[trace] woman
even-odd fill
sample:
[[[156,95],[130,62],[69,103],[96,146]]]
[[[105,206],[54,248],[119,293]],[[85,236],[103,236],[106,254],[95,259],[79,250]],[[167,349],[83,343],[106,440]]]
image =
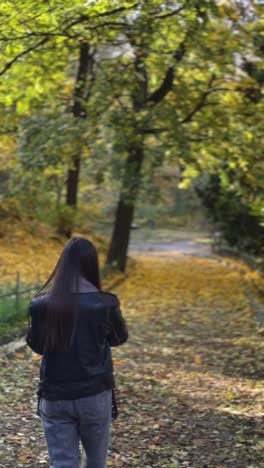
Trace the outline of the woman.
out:
[[[81,441],[86,455],[81,467],[87,468],[105,468],[108,447],[110,426],[112,411],[112,397],[114,385],[113,368],[110,346],[117,346],[125,342],[128,337],[127,327],[120,310],[120,303],[117,296],[101,290],[97,250],[91,242],[79,236],[68,241],[54,270],[44,285],[31,301],[29,308],[29,328],[27,336],[27,342],[31,349],[42,356],[39,387],[39,412],[48,448],[51,468],[77,468],[79,464],[79,441]]]

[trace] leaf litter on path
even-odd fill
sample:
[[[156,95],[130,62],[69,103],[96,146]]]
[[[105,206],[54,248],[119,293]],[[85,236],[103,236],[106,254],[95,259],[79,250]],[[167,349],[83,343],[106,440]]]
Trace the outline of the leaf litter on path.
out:
[[[112,425],[108,465],[116,467],[159,468],[216,468],[220,467],[241,468],[263,468],[263,441],[264,437],[263,410],[264,387],[263,382],[263,338],[257,334],[257,325],[241,283],[240,274],[209,259],[157,257],[139,255],[135,265],[130,267],[128,279],[119,285],[114,292],[119,295],[123,313],[127,320],[130,334],[128,342],[123,347],[113,349],[120,416]],[[39,362],[29,349],[24,349],[15,354],[1,357],[0,403],[1,407],[0,466],[6,468],[48,466],[47,452],[40,421],[36,414],[36,401],[35,392],[37,387]]]

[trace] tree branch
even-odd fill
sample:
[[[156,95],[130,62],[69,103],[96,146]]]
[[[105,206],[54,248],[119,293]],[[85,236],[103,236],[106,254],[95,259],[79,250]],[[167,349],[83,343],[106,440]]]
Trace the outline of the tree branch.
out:
[[[68,30],[77,25],[87,21],[90,21],[94,18],[109,16],[138,7],[139,3],[135,3],[129,7],[120,7],[113,10],[102,13],[98,13],[93,16],[86,15],[82,15],[67,24],[67,22],[64,23],[63,27],[61,32],[51,31],[41,31],[37,32],[35,31],[31,31],[25,34],[17,36],[11,37],[3,37],[5,36],[0,37],[0,41],[6,42],[10,42],[20,40],[27,39],[31,37],[40,37],[44,38],[51,37],[61,37],[65,36],[69,37]],[[102,27],[110,26],[113,27],[128,27],[128,24],[124,22],[106,22],[88,27],[89,30],[93,30]],[[32,18],[34,19],[37,18],[41,15],[39,14]],[[27,26],[27,23],[21,23],[25,26]]]
[[[184,124],[191,121],[195,114],[204,107],[207,96],[210,94],[210,91],[206,91],[208,92],[204,92],[201,97],[200,100],[194,108],[180,123],[180,124]]]
[[[84,101],[86,102],[90,99],[93,86],[94,85],[96,80],[95,65],[95,59],[96,49],[94,49],[93,52],[90,53],[89,59],[89,63],[87,73],[87,84],[88,88],[86,93],[84,96]]]
[[[128,27],[128,24],[124,22],[110,22],[111,21],[107,22],[101,23],[100,24],[92,26],[87,26],[87,29],[92,30],[100,29],[102,27],[109,27],[107,26],[116,27]]]
[[[211,94],[215,92],[222,91],[230,91],[230,89],[221,87],[215,88],[211,88],[211,87],[213,83],[216,78],[214,74],[210,79],[208,84],[209,88],[208,90],[203,93],[202,94],[199,101],[193,109],[184,119],[180,121],[180,124],[184,124],[190,122],[196,113],[200,111],[203,107],[207,105],[206,102],[207,97]]]
[[[28,33],[19,36],[8,37],[0,36],[0,42],[8,43],[12,42],[25,40],[29,39],[33,37],[40,38],[57,37],[74,38],[77,36],[68,31],[73,27],[79,24],[88,20],[88,17],[82,18],[81,17],[68,24],[61,32],[51,31],[46,31],[38,32],[32,31]],[[110,21],[95,25],[85,26],[86,30],[96,30],[105,27],[119,28],[122,27],[128,27],[127,23],[121,22],[110,22]]]
[[[40,46],[46,43],[49,39],[50,38],[46,37],[44,38],[36,44],[23,51],[16,56],[10,61],[6,64],[2,70],[0,70],[0,76],[4,75],[5,72],[12,67],[12,65],[16,62],[21,58],[31,52],[38,48]]]
[[[175,65],[169,67],[167,71],[164,79],[160,87],[149,96],[148,101],[153,103],[155,105],[162,101],[164,98],[172,88],[175,74]],[[185,45],[185,41],[182,41],[179,46],[174,53],[173,58],[175,59],[176,63],[181,61],[184,55],[186,50]]]
[[[89,70],[90,62],[93,58],[90,54],[90,47],[88,43],[81,43],[79,47],[79,64],[75,84],[73,94],[73,106],[72,110],[75,117],[79,117],[86,118],[87,114],[86,109],[84,104],[86,89],[88,74]]]
[[[173,16],[178,14],[183,10],[185,9],[185,6],[183,6],[179,8],[168,13],[157,15],[154,16],[153,19],[162,19]]]
[[[21,41],[25,39],[29,39],[33,37],[40,38],[51,37],[68,37],[68,35],[66,36],[64,33],[48,31],[38,32],[30,31],[32,32],[19,36],[8,37],[0,36],[0,42],[8,43],[9,42]]]
[[[170,130],[169,128],[150,128],[148,129],[143,129],[142,132],[144,134],[149,134],[156,135],[166,132]]]
[[[113,10],[102,13],[98,13],[97,17],[98,16],[108,16],[125,11],[132,9],[140,5],[139,4],[138,2],[128,7],[120,7]]]
[[[69,31],[71,28],[78,24],[88,21],[90,21],[93,17],[86,15],[81,15],[80,17],[69,23],[64,24],[64,27],[61,32],[51,31],[35,32],[31,31],[26,34],[17,36],[12,38],[12,41],[23,40],[29,39],[32,37],[43,37],[40,41],[18,53],[13,59],[6,63],[4,67],[0,71],[0,76],[2,76],[18,61],[23,57],[33,51],[45,44],[52,37],[62,36],[71,37]],[[127,11],[136,7],[140,4],[139,3],[135,3],[129,7],[121,7],[102,13],[94,14],[94,18],[110,16],[124,11]],[[98,25],[92,25],[87,27],[92,30],[107,26],[118,27],[129,26],[123,22],[105,22]],[[0,36],[0,41],[4,41],[7,39]],[[11,42],[10,36],[6,41]]]
[[[194,137],[190,137],[189,135],[188,139],[189,141],[194,143],[198,143],[210,140],[212,140],[216,137],[211,137],[207,135],[202,135],[200,136]]]
[[[77,18],[66,26],[64,30],[65,31],[76,25],[80,24],[86,21],[90,21],[94,18],[102,17],[106,16],[110,16],[120,12],[127,11],[136,7],[140,4],[139,3],[135,3],[129,7],[120,7],[113,10],[102,13],[97,13],[97,15],[92,16],[86,15],[82,15],[78,18]],[[106,26],[111,23],[104,23],[103,26]],[[93,28],[94,29],[101,26],[99,25],[95,26]],[[121,23],[116,23],[116,25],[119,24],[121,25]],[[125,26],[129,26],[126,23]],[[91,28],[89,28],[89,29],[93,29]]]

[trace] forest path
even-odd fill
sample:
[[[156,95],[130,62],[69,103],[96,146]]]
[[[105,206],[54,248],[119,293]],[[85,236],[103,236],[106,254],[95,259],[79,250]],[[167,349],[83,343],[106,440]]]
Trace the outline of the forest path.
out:
[[[181,240],[170,242],[138,242],[130,243],[129,250],[129,254],[135,255],[136,254],[146,254],[158,256],[191,256],[202,257],[206,258],[212,256],[212,252],[211,245],[199,243],[198,241],[192,240]]]
[[[109,458],[109,466],[147,468],[259,468],[263,467],[263,408],[264,386],[261,364],[263,353],[263,337],[258,334],[255,318],[243,288],[240,273],[209,258],[205,258],[165,255],[146,255],[142,252],[132,255],[136,262],[128,267],[128,278],[114,290],[120,298],[123,314],[127,320],[130,334],[128,342],[119,348],[113,348],[120,415],[113,425]],[[27,349],[1,358],[1,411],[0,468],[47,467],[47,453],[39,419],[35,415],[36,401],[34,393],[37,385],[39,360]]]
[[[168,229],[144,229],[132,230],[128,253],[132,256],[142,254],[160,256],[191,256],[208,258],[213,256],[212,247],[212,237],[208,232],[204,231],[176,230]]]

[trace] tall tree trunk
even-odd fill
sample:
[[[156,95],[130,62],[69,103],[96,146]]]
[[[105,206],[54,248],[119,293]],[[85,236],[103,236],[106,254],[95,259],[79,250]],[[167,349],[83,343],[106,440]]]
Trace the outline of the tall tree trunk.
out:
[[[141,143],[129,148],[129,153],[125,169],[125,173],[122,185],[120,196],[115,215],[115,219],[113,231],[109,249],[106,262],[107,265],[111,265],[123,272],[125,271],[131,226],[133,218],[138,190],[140,186],[141,172],[141,168],[144,157],[143,137]]]
[[[87,81],[89,71],[91,56],[89,52],[89,44],[87,43],[80,44],[79,63],[73,95],[73,104],[72,111],[75,118],[86,118],[87,114],[85,106],[85,100]],[[72,164],[68,171],[66,185],[66,205],[76,209],[77,203],[78,185],[79,181],[81,154],[75,154],[72,159]],[[67,237],[71,237],[72,230],[72,226],[65,229],[65,234]]]
[[[138,141],[138,136],[142,134],[141,143],[134,146],[130,145],[121,192],[116,212],[113,232],[107,257],[106,264],[117,266],[121,271],[125,271],[126,257],[129,241],[129,237],[138,190],[140,186],[141,180],[140,172],[144,157],[144,140],[143,136],[146,132],[146,128],[137,124],[137,119],[135,119],[134,132],[134,141]],[[139,50],[134,37],[127,33],[131,46],[134,48],[135,56],[134,66],[136,79],[131,94],[131,98],[133,105],[134,117],[144,109],[149,111],[150,105],[154,106],[161,102],[172,89],[176,65],[181,61],[185,54],[185,41],[181,42],[173,55],[174,60],[174,64],[168,67],[163,80],[160,86],[155,91],[148,95],[148,74],[142,50]],[[129,200],[126,192],[129,192]],[[141,48],[145,45],[141,44]]]
[[[130,227],[133,219],[134,209],[135,203],[131,204],[126,204],[125,200],[120,196],[115,216],[115,222],[110,246],[107,258],[107,264],[115,267],[119,270],[123,272],[125,271],[130,233]]]
[[[141,181],[141,169],[144,158],[144,138],[143,133],[135,118],[133,127],[134,133],[133,138],[127,143],[127,151],[128,155],[126,163],[120,196],[115,216],[114,226],[106,262],[107,265],[111,265],[123,272],[125,271],[131,226],[133,218],[137,196]],[[140,51],[137,48],[134,39],[130,38],[131,44],[135,49],[136,56],[134,66],[138,78],[135,82],[131,94],[131,99],[133,106],[134,118],[144,109],[147,99],[147,94],[148,78],[145,64]],[[139,136],[141,133],[141,139]]]
[[[68,170],[67,179],[67,185],[66,204],[69,206],[73,206],[74,208],[77,204],[78,183],[79,179],[80,167],[80,156],[75,156],[73,159],[73,168],[72,168]]]

